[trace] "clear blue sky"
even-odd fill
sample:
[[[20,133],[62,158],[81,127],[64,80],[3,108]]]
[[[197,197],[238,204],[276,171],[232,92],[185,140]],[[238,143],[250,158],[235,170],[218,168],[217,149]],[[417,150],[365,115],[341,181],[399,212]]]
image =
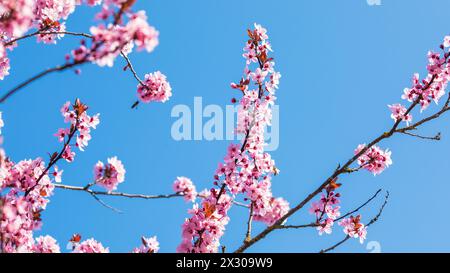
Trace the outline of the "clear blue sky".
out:
[[[138,1],[134,9],[146,9],[150,21],[160,32],[160,44],[152,54],[134,53],[130,56],[140,74],[160,70],[167,75],[173,89],[173,97],[165,104],[142,105],[136,112],[129,109],[135,98],[136,81],[129,74],[122,71],[124,60],[118,59],[114,68],[100,68],[94,65],[84,66],[80,77],[71,72],[52,75],[32,84],[0,107],[6,124],[4,131],[6,152],[15,160],[44,156],[60,147],[53,135],[63,123],[58,110],[64,102],[79,97],[89,105],[92,112],[101,112],[101,122],[85,153],[78,153],[74,164],[59,164],[64,170],[63,183],[84,186],[92,177],[92,166],[98,161],[117,154],[127,168],[126,181],[118,187],[122,192],[169,193],[175,176],[189,176],[199,189],[211,186],[212,175],[225,153],[228,141],[173,141],[169,131],[175,119],[170,116],[171,108],[178,104],[193,105],[193,96],[202,96],[204,104],[227,105],[235,91],[229,89],[229,83],[240,78],[244,62],[241,56],[247,28],[257,21],[267,28],[273,45],[277,69],[283,74],[277,99],[280,106],[280,146],[272,154],[282,172],[272,181],[275,195],[285,197],[292,205],[302,199],[329,175],[338,163],[348,159],[357,145],[369,141],[392,125],[386,104],[399,102],[403,88],[409,86],[413,72],[425,73],[427,51],[438,47],[444,36],[450,33],[448,22],[449,1],[382,0],[382,6],[369,6],[365,0],[339,1],[199,1]],[[423,128],[423,134],[443,133],[441,142],[429,142],[403,136],[398,136],[380,145],[393,151],[393,166],[375,178],[366,171],[342,178],[343,211],[360,205],[379,188],[391,191],[391,199],[380,221],[370,227],[367,241],[378,241],[383,252],[434,251],[449,251],[450,234],[444,230],[450,223],[448,198],[450,133],[448,125],[450,116],[445,117]],[[114,251],[128,251],[139,244],[141,235],[158,236],[162,252],[173,252],[181,240],[181,225],[191,205],[180,199],[150,201],[109,198],[104,200],[125,212],[121,215],[108,210],[84,193],[57,190],[43,216],[45,226],[36,234],[51,234],[64,246],[72,233],[79,232],[85,238],[94,237]],[[77,38],[67,37],[55,47],[37,44],[34,39],[22,42],[11,54],[11,74],[1,84],[0,93],[42,69],[64,62],[64,54],[79,43]],[[319,237],[315,230],[276,231],[249,250],[257,252],[315,252],[344,237],[341,228],[336,228],[333,235]],[[236,206],[231,213],[231,221],[222,242],[231,252],[243,241],[247,213]],[[67,29],[73,31],[87,31],[96,9],[82,7],[69,18]],[[353,239],[337,251],[367,252],[366,245]],[[312,218],[305,210],[288,221],[293,224],[309,222]],[[374,215],[382,198],[373,203],[376,207],[363,211],[365,220]],[[433,106],[423,114],[429,114],[437,108]]]

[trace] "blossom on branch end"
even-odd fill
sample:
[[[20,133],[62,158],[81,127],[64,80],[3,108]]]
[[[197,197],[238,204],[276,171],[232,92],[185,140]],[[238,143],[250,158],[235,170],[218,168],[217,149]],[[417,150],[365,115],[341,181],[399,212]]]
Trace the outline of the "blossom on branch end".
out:
[[[185,200],[194,202],[196,198],[197,194],[196,189],[193,183],[189,178],[183,177],[177,177],[173,184],[173,190],[177,193],[183,194]]]
[[[166,76],[159,71],[155,71],[157,72],[146,74],[145,76],[144,85],[140,84],[139,83],[137,91],[139,99],[143,102],[148,103],[154,101],[161,102],[165,102],[170,98],[172,94],[172,90],[170,84],[167,80]]]
[[[390,149],[382,150],[377,146],[375,145],[366,150],[358,159],[358,163],[360,166],[360,168],[363,168],[371,172],[375,175],[379,174],[392,164],[391,153]],[[362,144],[357,147],[354,153],[359,154],[363,149],[367,149],[365,144]]]
[[[110,191],[117,189],[117,185],[123,182],[125,178],[125,174],[126,172],[124,167],[121,161],[116,158],[118,157],[108,158],[106,165],[100,161],[94,166],[94,179],[96,184]]]
[[[351,216],[348,218],[346,218],[339,222],[339,225],[343,227],[344,228],[343,232],[349,236],[349,237],[354,238],[359,238],[360,243],[362,244],[366,238],[367,232],[367,227],[363,224],[360,222],[361,218],[361,215],[359,215],[355,217]]]

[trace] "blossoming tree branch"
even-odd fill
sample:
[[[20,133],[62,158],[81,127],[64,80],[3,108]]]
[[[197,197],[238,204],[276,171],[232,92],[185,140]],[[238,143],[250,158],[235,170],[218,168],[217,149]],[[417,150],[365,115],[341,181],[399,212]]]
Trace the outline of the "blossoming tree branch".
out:
[[[362,217],[361,212],[383,193],[379,190],[369,197],[361,197],[361,205],[350,211],[341,211],[339,189],[342,185],[342,176],[365,170],[377,176],[392,164],[391,151],[381,147],[383,141],[396,135],[401,135],[429,140],[440,140],[440,132],[433,136],[421,135],[418,131],[423,124],[433,121],[450,110],[450,96],[444,97],[447,84],[450,78],[450,36],[445,37],[438,51],[429,51],[428,56],[427,75],[421,79],[414,73],[411,87],[405,89],[402,97],[404,104],[396,103],[387,106],[394,124],[373,140],[357,146],[348,160],[338,165],[314,191],[302,199],[289,201],[272,195],[271,187],[272,179],[280,173],[271,156],[265,149],[264,130],[271,125],[272,111],[281,75],[277,73],[267,30],[256,23],[253,28],[248,30],[243,55],[245,63],[242,77],[230,85],[240,93],[240,98],[231,98],[232,102],[239,105],[236,133],[243,136],[239,143],[231,143],[213,176],[211,187],[198,192],[190,178],[178,176],[172,184],[172,192],[157,194],[125,193],[118,190],[119,185],[125,181],[125,167],[117,156],[95,164],[93,178],[82,187],[62,183],[63,166],[76,160],[76,152],[85,150],[100,121],[100,114],[92,114],[90,108],[79,99],[64,103],[60,111],[66,126],[55,129],[55,138],[60,144],[48,158],[15,161],[7,156],[4,150],[0,149],[0,252],[20,252],[53,253],[61,250],[57,241],[51,235],[35,237],[34,232],[43,226],[41,215],[45,209],[51,209],[50,199],[56,188],[88,194],[105,207],[120,212],[103,200],[104,196],[147,199],[180,198],[193,203],[182,226],[182,231],[177,252],[198,253],[226,251],[220,241],[230,220],[229,211],[235,207],[249,211],[245,234],[235,240],[242,242],[235,252],[243,252],[273,232],[288,229],[315,228],[319,235],[329,234],[335,229],[342,231],[342,239],[320,252],[332,251],[353,237],[363,242],[371,225],[379,220],[388,201],[389,193],[385,192],[384,201],[377,214]],[[0,103],[9,103],[11,96],[18,92],[29,92],[29,85],[49,74],[69,70],[79,73],[79,67],[88,63],[112,67],[118,57],[125,60],[125,69],[137,82],[135,107],[140,103],[165,102],[172,96],[172,90],[166,76],[158,71],[146,74],[142,80],[128,56],[134,48],[151,52],[158,44],[158,31],[148,23],[145,11],[133,11],[134,0],[5,0],[0,2],[0,79],[11,78],[9,56],[22,40],[34,38],[40,43],[53,44],[67,35],[81,38],[80,45],[65,56],[65,63],[42,71],[25,79],[18,80],[18,84],[11,90],[1,90]],[[96,15],[97,25],[90,28],[89,32],[75,32],[66,29],[65,21],[80,5],[87,5],[100,10]],[[78,253],[109,253],[109,249],[93,238],[86,239],[74,231],[74,235],[69,241],[72,251]],[[129,249],[138,253],[153,253],[159,250],[157,238],[144,235],[139,246]],[[307,223],[290,223],[290,217],[303,211],[308,205],[312,220]],[[254,221],[263,222],[267,227],[258,231],[251,229]],[[430,115],[425,112],[433,102],[437,105]],[[412,118],[420,107],[419,118]],[[0,114],[0,128],[5,127]]]

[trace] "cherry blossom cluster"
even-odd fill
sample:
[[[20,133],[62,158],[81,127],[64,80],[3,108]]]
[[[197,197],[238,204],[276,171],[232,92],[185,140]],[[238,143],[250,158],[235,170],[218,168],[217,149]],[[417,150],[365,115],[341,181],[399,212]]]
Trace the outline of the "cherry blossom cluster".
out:
[[[46,253],[61,253],[60,247],[55,239],[48,235],[33,238],[34,231],[40,229],[42,225],[41,214],[46,208],[55,187],[53,182],[61,182],[62,171],[55,164],[60,159],[73,160],[73,154],[69,159],[67,155],[73,152],[66,152],[71,145],[80,146],[84,137],[90,136],[89,128],[95,128],[99,123],[97,115],[91,117],[85,111],[89,108],[77,99],[73,104],[67,103],[60,109],[65,121],[70,123],[70,129],[59,129],[57,135],[60,141],[64,143],[61,152],[51,155],[49,163],[46,165],[43,159],[25,160],[16,163],[6,156],[5,151],[0,147],[0,252],[13,253],[19,252]],[[95,179],[97,184],[106,188],[110,191],[115,189],[118,183],[124,180],[125,170],[121,162],[116,158],[108,158],[108,163],[104,164],[100,162],[95,166]],[[73,253],[108,253],[110,250],[94,239],[89,239],[82,242],[80,234],[76,234],[69,240],[70,248]],[[147,238],[143,237],[141,246],[132,251],[136,253],[156,253],[159,249],[159,244],[155,237]],[[0,111],[0,134],[4,124]],[[78,139],[74,145],[70,143],[75,134]],[[84,147],[88,143],[83,143]]]
[[[222,179],[232,194],[245,193],[253,208],[253,216],[255,220],[271,225],[289,211],[289,204],[283,198],[273,198],[271,188],[271,175],[277,175],[279,171],[269,153],[264,151],[264,131],[271,123],[272,113],[271,108],[276,101],[275,92],[279,85],[280,73],[274,70],[275,62],[268,55],[272,49],[268,40],[267,31],[261,25],[255,24],[253,30],[248,30],[249,39],[244,48],[243,56],[246,60],[244,75],[239,84],[232,83],[230,87],[240,90],[244,96],[239,100],[238,121],[236,132],[244,136],[241,148],[237,145],[231,144],[224,159],[224,164],[219,164],[215,177],[218,183]],[[254,63],[256,68],[252,69]]]
[[[0,199],[1,206],[0,210],[0,234],[2,239],[0,248],[5,252],[31,252],[34,246],[33,231],[42,227],[41,213],[46,207],[49,201],[49,196],[53,194],[54,187],[49,176],[47,175],[44,161],[40,158],[33,160],[23,160],[17,163],[12,162],[5,154],[2,149],[1,162],[0,192],[6,193]]]
[[[197,194],[195,186],[192,181],[188,178],[184,177],[177,177],[173,184],[173,190],[177,193],[183,194],[185,200],[194,202],[196,198]]]
[[[391,111],[391,118],[396,122],[400,120],[401,121],[405,121],[408,126],[411,121],[412,121],[412,115],[408,113],[407,115],[407,111],[406,107],[400,104],[395,104],[391,105],[388,105],[388,106]]]
[[[379,174],[392,164],[391,153],[390,149],[382,150],[378,146],[374,145],[366,150],[358,159],[358,163],[360,166],[360,168],[364,168],[375,175]],[[365,144],[361,144],[354,150],[355,155],[360,153],[363,149],[367,148]]]
[[[60,247],[57,242],[53,237],[47,235],[45,236],[40,236],[36,238],[35,243],[33,246],[32,251],[34,253],[60,253]]]
[[[92,238],[84,241],[80,243],[74,243],[73,252],[74,253],[110,253],[109,248],[105,248],[101,243]]]
[[[1,34],[0,43],[0,80],[3,80],[5,76],[9,75],[10,64],[4,44],[11,39],[23,35],[31,26],[35,16],[34,17],[35,0],[18,0],[16,1],[0,1],[0,36]]]
[[[84,241],[81,241],[81,234],[74,234],[69,241],[68,248],[74,253],[109,253],[110,251],[108,247],[104,247],[101,242],[99,242],[93,238],[88,239]],[[159,250],[159,243],[157,240],[156,236],[148,238],[144,237],[141,237],[142,245],[138,247],[133,249],[132,253],[157,253]],[[60,248],[54,248],[55,250]]]
[[[77,0],[15,0],[13,1],[1,1],[0,6],[0,15],[2,19],[0,22],[0,32],[1,36],[0,41],[0,81],[9,73],[9,60],[7,56],[5,47],[11,50],[17,44],[13,41],[26,33],[31,29],[35,28],[43,32],[36,36],[38,40],[47,43],[56,43],[56,40],[64,36],[65,28],[65,21],[70,14],[74,12],[76,5],[81,3]]]
[[[210,191],[204,191],[200,194],[204,197],[200,207],[198,204],[194,204],[193,208],[188,211],[191,217],[186,219],[182,226],[182,242],[177,248],[177,252],[186,253],[213,253],[217,252],[220,245],[220,238],[223,236],[225,228],[229,221],[227,213],[232,204],[232,197],[223,191],[219,191],[215,189],[211,189]]]
[[[271,177],[279,172],[271,156],[264,151],[264,130],[271,125],[272,112],[271,108],[275,101],[275,92],[279,84],[280,74],[274,70],[274,60],[267,55],[272,50],[268,40],[267,31],[261,25],[255,24],[253,30],[248,30],[249,39],[245,46],[243,55],[246,60],[246,64],[243,77],[238,84],[232,82],[231,87],[241,91],[243,95],[239,102],[238,119],[236,133],[243,135],[242,144],[230,144],[223,162],[219,164],[214,176],[216,186],[221,186],[218,190],[211,190],[211,196],[203,201],[201,205],[195,204],[193,209],[189,211],[192,216],[183,223],[182,242],[176,251],[183,252],[217,252],[220,244],[219,240],[228,221],[227,213],[232,204],[231,200],[238,194],[245,194],[245,200],[249,200],[253,219],[271,225],[288,212],[289,208],[288,202],[282,198],[273,197],[271,189]],[[216,196],[222,198],[220,202],[216,200]],[[233,196],[227,195],[228,190]]]
[[[364,224],[360,222],[361,218],[361,214],[355,217],[351,216],[340,221],[338,224],[344,228],[343,232],[349,236],[349,237],[354,238],[359,238],[360,243],[362,244],[366,238],[367,234],[367,228]]]
[[[72,150],[71,145],[71,141],[74,136],[76,136],[76,140],[75,145],[80,151],[84,151],[84,149],[88,144],[91,139],[91,129],[96,129],[96,127],[99,123],[99,113],[89,117],[86,111],[89,108],[78,99],[73,104],[69,101],[64,104],[60,110],[65,122],[71,125],[67,128],[60,128],[55,135],[60,142],[64,142],[64,150],[61,156],[68,162],[73,162],[75,154]]]
[[[2,40],[5,41],[9,40],[13,38],[21,36],[25,33],[31,28],[36,17],[35,11],[36,7],[35,5],[37,1],[33,0],[18,0],[14,1],[0,1],[0,14],[2,18],[0,21],[0,31],[2,35]],[[45,2],[44,0],[39,2]]]
[[[0,199],[0,234],[2,239],[0,242],[0,249],[4,252],[29,252],[33,250],[35,242],[33,235],[33,231],[42,227],[41,213],[46,207],[49,201],[48,197],[53,193],[54,187],[50,178],[47,173],[44,161],[40,158],[33,160],[23,160],[17,163],[14,162],[7,157],[3,149],[0,149],[0,193],[4,194]]]
[[[123,182],[125,178],[125,174],[126,172],[124,167],[121,161],[116,158],[118,157],[107,158],[107,165],[100,161],[94,166],[94,180],[96,184],[110,191],[117,189],[117,185]]]
[[[145,50],[151,53],[160,41],[158,39],[159,33],[154,27],[149,25],[147,21],[147,17],[145,11],[139,11],[135,13],[129,12],[123,13],[122,1],[105,1],[104,7],[100,15],[96,16],[107,22],[111,18],[112,22],[106,24],[101,22],[98,26],[91,27],[90,30],[92,37],[90,47],[82,40],[80,47],[72,51],[72,57],[75,62],[83,62],[87,61],[95,63],[100,66],[107,66],[112,67],[117,56],[121,54],[130,54],[135,44],[138,50]],[[128,21],[124,24],[121,18],[124,13]],[[70,60],[70,57],[66,59]]]
[[[149,238],[143,237],[141,238],[142,244],[140,247],[134,249],[133,252],[134,253],[157,253],[159,250],[159,243],[156,236],[154,236]]]
[[[443,43],[440,46],[441,52],[428,51],[428,55],[427,76],[421,80],[418,73],[414,73],[412,80],[412,87],[404,89],[403,94],[401,98],[410,102],[419,103],[421,107],[421,111],[425,110],[433,100],[437,104],[445,93],[445,90],[450,79],[450,65],[448,62],[450,55],[449,49],[450,45],[450,36],[446,36]],[[399,121],[405,121],[407,124],[412,121],[412,116],[408,111],[406,107],[400,104],[387,105],[392,112],[391,117],[395,122]]]
[[[152,73],[146,74],[145,77],[144,86],[140,83],[137,90],[138,96],[142,102],[147,103],[154,101],[161,102],[165,102],[170,98],[172,94],[172,90],[170,84],[167,80],[166,76],[159,71]]]
[[[315,215],[316,219],[317,229],[320,236],[324,233],[328,234],[332,234],[332,228],[336,219],[341,215],[340,210],[340,206],[337,205],[341,202],[339,201],[340,194],[334,191],[342,185],[333,181],[326,187],[326,194],[322,194],[320,199],[316,202],[312,202],[309,212]]]
[[[39,41],[46,43],[56,43],[56,39],[59,39],[65,35],[62,32],[66,31],[65,22],[61,22],[61,20],[65,20],[70,14],[74,12],[76,4],[76,0],[41,0],[36,2],[35,12],[36,20],[36,28],[48,33],[57,33],[55,34],[41,34],[37,36]]]
[[[61,182],[62,171],[55,165],[60,158],[72,162],[74,153],[70,151],[71,140],[78,131],[76,144],[80,149],[87,145],[85,138],[90,139],[90,128],[94,128],[98,123],[98,115],[91,117],[86,114],[87,107],[78,100],[73,104],[67,103],[62,107],[61,112],[67,122],[71,122],[70,128],[58,130],[58,137],[64,144],[61,152],[52,154],[49,163],[46,165],[43,159],[39,158],[32,160],[23,160],[16,163],[7,157],[3,149],[0,150],[0,193],[5,194],[0,197],[1,208],[0,219],[1,250],[5,252],[55,252],[59,250],[54,239],[48,236],[33,238],[33,231],[42,227],[41,214],[46,208],[54,189],[53,182]],[[0,123],[3,127],[3,120]]]
[[[1,1],[0,6],[0,57],[0,81],[9,73],[10,66],[6,51],[6,47],[11,50],[17,45],[16,39],[20,39],[26,33],[33,28],[38,29],[34,34],[40,42],[53,44],[67,33],[65,25],[65,21],[70,14],[74,12],[77,5],[86,4],[90,6],[101,5],[101,11],[95,17],[103,22],[90,28],[91,35],[83,34],[90,38],[90,46],[85,40],[81,40],[81,45],[65,57],[68,63],[72,58],[74,64],[89,62],[95,63],[100,66],[112,66],[116,57],[120,54],[129,54],[135,45],[139,50],[153,51],[159,42],[158,38],[159,32],[152,26],[148,24],[145,11],[132,12],[131,7],[136,0],[42,0],[38,1],[32,0],[19,0],[17,1]],[[164,101],[169,97],[170,87],[166,94],[151,95],[153,100]]]
[[[3,80],[5,76],[9,75],[10,65],[9,59],[6,55],[6,50],[3,45],[4,44],[0,44],[0,80]]]
[[[351,238],[359,238],[361,244],[363,243],[367,235],[367,229],[365,225],[360,222],[361,217],[360,215],[342,219],[340,209],[339,202],[340,194],[334,191],[342,185],[336,182],[336,178],[325,188],[326,194],[322,194],[318,202],[312,202],[309,212],[315,215],[317,228],[319,235],[332,233],[332,228],[335,222],[336,221],[341,220],[337,223],[344,228],[343,232]]]

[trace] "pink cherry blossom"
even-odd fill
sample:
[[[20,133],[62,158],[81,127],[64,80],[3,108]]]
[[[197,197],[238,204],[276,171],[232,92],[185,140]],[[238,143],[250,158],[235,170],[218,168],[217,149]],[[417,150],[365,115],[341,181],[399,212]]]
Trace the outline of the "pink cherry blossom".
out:
[[[168,100],[172,96],[171,89],[172,91],[170,84],[167,80],[166,76],[157,70],[156,72],[145,75],[144,86],[139,85],[137,90],[139,99],[144,103],[148,103],[153,101],[164,102]]]
[[[444,39],[443,46],[446,47],[450,47],[450,36],[445,36]]]
[[[96,241],[96,240],[92,238],[77,244],[76,243],[72,253],[109,253],[109,248],[105,248],[101,243]]]
[[[139,248],[135,248],[133,251],[133,253],[157,253],[159,250],[159,243],[156,236],[154,236],[149,238],[143,237],[141,238],[142,242],[142,244]]]
[[[88,61],[96,64],[100,66],[113,66],[116,57],[123,53],[125,55],[130,54],[135,44],[140,51],[144,49],[148,52],[152,52],[159,42],[158,38],[159,32],[153,26],[149,25],[145,11],[139,11],[135,13],[131,12],[122,13],[127,18],[114,18],[114,23],[108,23],[108,18],[113,18],[116,10],[120,10],[123,1],[105,1],[102,7],[102,11],[95,16],[104,22],[90,28],[90,31],[93,37],[90,45],[83,41],[79,48],[72,50],[72,56],[75,62],[84,62]]]
[[[62,154],[62,158],[66,160],[68,163],[69,161],[69,163],[74,161],[75,154],[76,153],[72,151],[70,146],[68,144],[65,149],[63,153]]]
[[[377,146],[372,146],[365,151],[358,159],[358,163],[362,168],[366,169],[371,172],[375,175],[379,174],[392,164],[391,156],[391,152],[387,149],[383,151]],[[367,146],[364,144],[360,144],[355,151],[355,155],[359,153]]]
[[[58,170],[60,169],[56,166],[55,165],[54,170],[52,174],[54,177],[55,182],[56,182],[60,183],[62,180],[62,176],[63,170]]]
[[[263,71],[262,69],[258,68],[254,71],[256,72],[251,72],[250,75],[251,79],[256,82],[259,83],[263,82],[265,78],[269,72],[267,71]]]
[[[433,100],[437,104],[445,93],[445,90],[450,79],[450,64],[447,62],[450,55],[446,52],[442,57],[440,53],[429,51],[428,54],[428,63],[427,67],[428,73],[426,77],[422,80],[420,80],[418,72],[414,74],[411,88],[405,88],[402,98],[414,103],[416,99],[421,106],[421,111],[425,110]],[[446,44],[445,40],[443,44]]]
[[[147,17],[144,10],[139,12],[132,14],[129,21],[126,26],[128,32],[133,34],[134,42],[138,48],[138,50],[144,49],[148,52],[152,52],[159,43],[158,37],[159,33],[154,27],[149,25],[147,21]]]
[[[2,80],[8,75],[9,75],[10,66],[8,57],[0,57],[0,80]]]
[[[197,194],[196,189],[194,185],[190,179],[185,177],[177,177],[173,184],[173,189],[176,193],[180,193],[184,195],[184,199],[187,201],[190,201],[194,202],[196,198]]]
[[[210,253],[217,252],[220,244],[219,239],[224,234],[225,226],[228,224],[229,220],[227,213],[231,206],[232,199],[228,194],[224,193],[220,195],[216,190],[212,189],[211,191],[201,193],[205,196],[200,207],[196,203],[190,211],[191,217],[186,219],[182,226],[182,242],[177,248],[177,252],[186,253]]]
[[[334,223],[333,219],[329,218],[327,218],[324,222],[319,224],[316,229],[318,230],[319,235],[322,235],[323,233],[330,234],[332,233],[332,227],[334,224]]]
[[[322,193],[321,198],[316,202],[312,202],[309,211],[310,213],[315,215],[316,219],[317,229],[320,236],[324,233],[328,234],[332,234],[332,227],[336,219],[341,215],[340,210],[340,206],[337,205],[341,202],[339,201],[340,194],[334,191],[342,185],[337,183],[335,178],[325,189],[327,194]]]
[[[75,10],[76,0],[47,0],[45,1],[36,1],[35,15],[37,18],[37,22],[34,23],[38,25],[38,29],[42,29],[46,32],[65,32],[65,22],[61,22],[61,20],[64,20]],[[61,38],[65,35],[61,33],[62,34],[41,34],[37,36],[39,41],[50,44],[56,43],[56,40]]]
[[[47,235],[45,236],[41,236],[35,239],[36,242],[33,246],[32,251],[35,253],[60,253],[60,248],[56,240],[52,237]]]
[[[400,104],[394,104],[392,105],[388,105],[388,106],[391,111],[392,112],[391,117],[395,121],[401,120],[406,122],[407,126],[412,120],[412,115],[410,114],[406,114],[407,110],[406,107]]]
[[[70,123],[70,128],[63,128],[59,129],[55,136],[57,136],[60,141],[63,140],[64,142],[64,137],[68,138],[71,133],[76,134],[76,141],[75,145],[80,151],[84,151],[84,149],[88,144],[91,139],[91,129],[95,129],[99,122],[99,113],[93,116],[89,116],[86,111],[88,107],[82,103],[77,99],[75,103],[66,102],[62,107],[60,111],[66,123]],[[70,147],[68,146],[64,157],[67,161],[71,162],[73,159],[74,153],[72,153]]]
[[[108,191],[112,191],[116,189],[118,184],[122,183],[125,178],[125,169],[121,161],[116,158],[118,157],[108,158],[108,162],[106,165],[100,161],[94,166],[94,179],[97,185],[101,186],[108,190]]]
[[[58,129],[57,133],[56,133],[53,135],[57,137],[59,142],[63,142],[65,138],[69,135],[70,131],[69,128],[62,128]]]
[[[359,215],[355,217],[351,216],[340,221],[338,224],[344,228],[344,233],[353,238],[359,238],[360,243],[362,244],[366,238],[367,233],[367,229],[365,225],[360,222],[361,218],[361,216]]]
[[[17,163],[11,161],[2,156],[1,169],[1,176],[0,190],[8,189],[3,196],[0,196],[0,203],[3,205],[0,208],[0,233],[3,239],[1,243],[1,249],[5,252],[32,252],[34,242],[33,235],[33,231],[40,228],[42,224],[40,217],[41,211],[45,209],[53,192],[54,188],[49,177],[44,171],[45,165],[42,159],[38,158],[34,160],[23,160]]]
[[[34,11],[35,7],[35,0],[17,0],[13,1],[0,1],[0,14],[10,14],[9,20],[0,20],[0,29],[5,36],[9,39],[22,36],[25,33],[31,28],[35,15]],[[18,9],[21,12],[13,12]]]

